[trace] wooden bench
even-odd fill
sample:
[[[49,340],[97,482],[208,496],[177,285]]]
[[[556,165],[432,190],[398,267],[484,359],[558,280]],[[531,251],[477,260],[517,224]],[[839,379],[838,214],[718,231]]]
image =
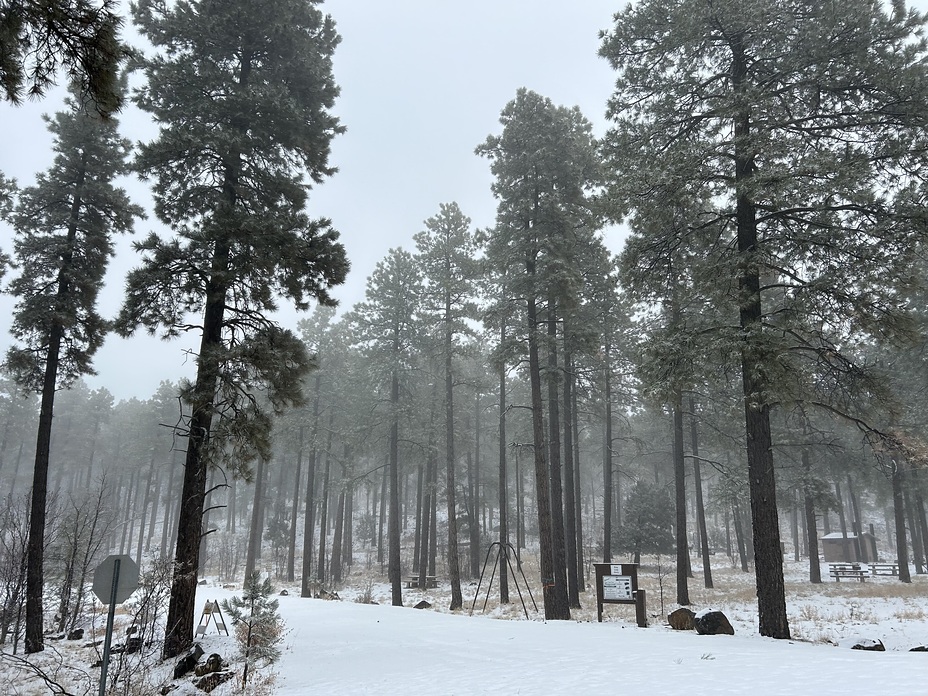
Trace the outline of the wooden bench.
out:
[[[419,575],[411,575],[406,577],[406,589],[414,589],[419,587]],[[431,575],[427,575],[425,578],[425,582],[426,588],[437,588],[438,585],[437,576]]]
[[[859,563],[831,563],[829,572],[830,576],[838,582],[843,578],[856,579],[863,583],[866,576],[865,572],[861,567]]]
[[[869,563],[868,565],[871,576],[899,576],[899,567],[898,563]]]

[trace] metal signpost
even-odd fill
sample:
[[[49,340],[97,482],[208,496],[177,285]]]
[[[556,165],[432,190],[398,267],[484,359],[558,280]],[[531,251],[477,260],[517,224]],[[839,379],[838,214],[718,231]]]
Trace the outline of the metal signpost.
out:
[[[109,604],[109,608],[101,668],[101,673],[98,696],[105,696],[107,675],[116,604],[124,602],[139,586],[139,568],[129,555],[111,555],[95,569],[92,588],[93,592],[102,603]]]
[[[638,627],[647,627],[645,591],[638,588],[637,570],[639,565],[635,563],[594,563],[596,579],[597,605],[597,613],[598,621],[602,622],[603,607],[604,603],[623,604],[634,604],[636,608],[636,619]]]

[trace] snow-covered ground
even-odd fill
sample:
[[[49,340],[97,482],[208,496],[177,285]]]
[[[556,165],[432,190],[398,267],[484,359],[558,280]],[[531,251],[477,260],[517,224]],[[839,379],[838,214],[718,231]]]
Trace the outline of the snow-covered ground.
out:
[[[376,694],[380,695],[567,694],[602,689],[621,694],[730,694],[844,696],[850,692],[928,694],[928,654],[908,650],[928,643],[928,576],[916,576],[910,586],[888,577],[813,586],[804,580],[807,565],[787,563],[788,610],[793,640],[764,639],[757,634],[753,576],[727,567],[713,569],[715,589],[705,590],[699,568],[689,586],[693,609],[718,608],[728,616],[735,629],[735,636],[706,636],[670,630],[665,615],[676,607],[672,576],[656,565],[641,566],[641,585],[648,591],[649,628],[636,627],[633,606],[607,605],[604,623],[596,623],[594,596],[588,593],[572,621],[544,622],[529,604],[530,619],[526,621],[520,604],[497,607],[494,587],[485,616],[481,611],[486,589],[481,589],[476,611],[470,616],[476,585],[464,585],[465,612],[448,613],[448,587],[428,591],[404,590],[405,607],[389,607],[390,587],[356,568],[349,585],[339,590],[341,601],[299,598],[299,587],[282,585],[289,594],[277,598],[288,630],[280,663],[261,672],[275,674],[276,689],[248,693],[291,695]],[[97,671],[90,667],[94,650],[56,641],[63,666],[58,672],[62,681],[74,680],[73,694],[96,694],[96,686],[88,687]],[[54,692],[35,678],[13,673],[8,663],[0,678],[0,694],[45,694]],[[216,651],[226,658],[235,656],[234,638],[218,635],[212,626],[202,643],[207,655]],[[233,596],[236,590],[211,582],[200,587],[196,605]],[[881,640],[887,652],[869,652],[849,649],[856,639]],[[153,693],[168,679],[169,664],[153,672],[150,689],[132,693]],[[174,696],[198,693],[188,679],[179,681]],[[231,681],[211,693],[223,696],[241,693]],[[425,598],[433,608],[418,610],[410,607]],[[378,605],[354,601],[368,592]],[[41,659],[54,664],[52,652]]]
[[[520,620],[521,610],[507,612],[510,621],[482,616],[387,606],[281,597],[281,611],[291,630],[284,655],[277,668],[279,694],[569,694],[599,690],[627,694],[735,694],[846,695],[849,689],[880,693],[928,693],[928,654],[907,650],[928,643],[928,579],[921,575],[911,587],[886,578],[857,582],[828,583],[815,587],[801,581],[801,567],[791,568],[789,612],[794,641],[760,638],[756,626],[756,608],[747,576],[729,569],[715,573],[715,590],[704,590],[701,575],[691,581],[693,608],[721,608],[735,627],[735,636],[704,636],[671,630],[660,615],[659,590],[648,580],[648,568],[642,568],[643,583],[648,589],[651,626],[643,630],[634,624],[634,607],[608,604],[604,623],[596,623],[594,598],[590,596],[573,621]],[[882,640],[888,651],[880,653],[849,649],[856,638]],[[408,605],[422,598],[447,600],[441,591],[405,593]],[[469,611],[476,587],[465,588],[465,605]],[[387,586],[374,588],[381,601],[388,602]],[[668,602],[665,586],[665,611],[677,608]]]

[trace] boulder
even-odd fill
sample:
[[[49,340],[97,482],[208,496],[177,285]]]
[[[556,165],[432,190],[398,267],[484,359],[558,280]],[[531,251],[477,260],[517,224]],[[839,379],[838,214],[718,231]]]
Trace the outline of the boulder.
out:
[[[195,643],[178,661],[175,666],[173,674],[173,679],[178,679],[193,670],[199,660],[203,656],[204,651],[202,647],[199,643]]]
[[[137,637],[133,636],[128,638],[125,643],[125,647],[124,649],[126,654],[131,654],[135,653],[140,652],[143,646],[143,641],[141,637]]]
[[[83,639],[84,635],[84,628],[78,628],[71,631],[67,634],[67,640],[79,640]]]
[[[286,589],[282,589],[279,594],[281,596],[288,596],[289,594],[289,593]]]
[[[205,663],[198,665],[195,669],[195,675],[201,677],[213,673],[220,672],[223,667],[223,661],[220,655],[215,653],[209,655]]]
[[[432,607],[431,603],[425,600],[423,600],[419,602],[413,607],[416,609],[428,609]]]
[[[928,646],[924,645],[920,645],[912,648],[908,651],[913,652],[928,652]]]
[[[885,651],[885,646],[879,639],[861,639],[856,641],[851,647],[852,650],[879,651]]]
[[[697,613],[694,617],[694,627],[699,635],[717,635],[721,634],[734,635],[734,629],[725,615],[720,610],[707,610]]]
[[[668,621],[671,627],[675,630],[693,630],[695,626],[694,622],[695,612],[685,607],[682,607],[668,614]]]
[[[208,674],[195,681],[194,684],[197,688],[207,693],[209,693],[221,684],[233,678],[237,674],[233,671],[221,671]]]

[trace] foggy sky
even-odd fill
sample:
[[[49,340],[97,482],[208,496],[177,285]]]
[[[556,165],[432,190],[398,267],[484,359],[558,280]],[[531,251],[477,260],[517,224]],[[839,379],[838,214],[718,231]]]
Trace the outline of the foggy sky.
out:
[[[333,16],[342,39],[334,57],[334,75],[342,91],[334,110],[348,130],[333,142],[331,162],[340,171],[310,194],[309,215],[330,218],[339,231],[352,267],[347,282],[333,293],[345,309],[363,298],[366,278],[391,247],[413,248],[412,237],[444,202],[456,201],[477,227],[491,226],[495,213],[488,162],[472,152],[490,134],[500,133],[499,112],[525,86],[565,106],[577,105],[594,126],[597,137],[605,131],[604,111],[615,78],[605,61],[597,57],[599,31],[609,28],[611,17],[625,3],[602,0],[563,2],[531,0],[474,0],[466,3],[402,0],[387,3],[353,0],[327,0],[321,8]],[[85,379],[92,388],[105,387],[119,399],[151,397],[161,380],[193,375],[193,360],[187,352],[198,344],[198,335],[167,343],[143,335],[127,340],[111,335],[94,360],[98,376]],[[62,109],[60,88],[41,100],[16,107],[0,103],[3,137],[0,170],[26,186],[51,163],[50,138],[40,115]],[[100,304],[104,316],[113,316],[119,308],[125,273],[138,263],[128,239],[120,239]],[[144,114],[130,106],[120,116],[122,134],[134,141],[152,139],[157,132]],[[146,184],[132,179],[123,184],[136,202],[151,207]],[[151,217],[136,224],[136,238],[161,225]],[[11,230],[0,231],[0,249],[11,251]],[[0,296],[0,312],[9,318],[13,299]],[[281,322],[293,328],[298,318],[294,312],[283,312]],[[5,329],[0,334],[0,346],[5,352],[10,340]],[[617,252],[620,243],[613,232],[606,241]]]

